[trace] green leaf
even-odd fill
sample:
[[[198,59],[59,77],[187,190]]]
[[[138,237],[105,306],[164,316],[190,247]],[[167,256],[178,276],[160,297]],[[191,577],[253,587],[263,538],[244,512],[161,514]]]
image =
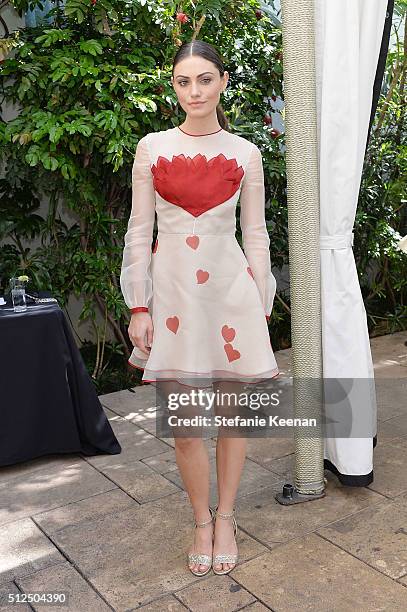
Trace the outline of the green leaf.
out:
[[[38,156],[36,153],[32,153],[28,152],[25,156],[25,159],[30,166],[35,166],[38,164],[38,160],[39,160]]]
[[[56,158],[49,156],[43,156],[41,159],[43,165],[45,169],[49,170],[54,171],[58,168],[58,162]]]
[[[79,44],[79,48],[84,52],[94,56],[100,55],[103,53],[103,49],[101,45],[98,41],[91,39],[90,40],[82,41]]]
[[[63,134],[63,129],[59,126],[54,126],[50,129],[49,133],[49,137],[50,141],[55,143],[58,142]]]

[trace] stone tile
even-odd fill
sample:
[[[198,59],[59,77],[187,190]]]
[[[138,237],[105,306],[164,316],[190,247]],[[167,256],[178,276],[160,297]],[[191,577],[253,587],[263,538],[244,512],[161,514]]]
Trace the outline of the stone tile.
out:
[[[142,459],[142,463],[144,463],[159,473],[162,474],[178,470],[175,455],[175,449],[168,450],[169,451],[155,455],[155,456]],[[214,459],[216,456],[216,442],[211,439],[206,440],[206,446],[208,451],[209,459]]]
[[[168,448],[175,448],[175,441],[174,437],[169,437],[169,438],[157,436],[157,439],[162,442],[166,444]]]
[[[26,518],[0,527],[0,584],[31,573],[49,566],[53,566],[65,560],[58,550],[39,529],[30,518]]]
[[[21,476],[26,477],[39,470],[43,470],[45,468],[59,467],[62,469],[73,462],[78,461],[81,457],[76,453],[69,454],[63,454],[49,455],[9,466],[0,466],[0,486],[3,484]]]
[[[187,586],[197,580],[186,567],[186,554],[193,541],[193,519],[192,510],[186,493],[182,491],[164,498],[108,516],[62,529],[53,535],[54,541],[114,609],[118,611],[132,609]],[[243,561],[251,558],[267,550],[264,546],[243,533],[238,533],[239,552]]]
[[[250,535],[258,539],[271,548],[288,540],[296,538],[334,521],[343,518],[380,501],[382,497],[365,487],[359,488],[345,487],[339,484],[336,478],[328,477],[325,490],[326,496],[317,500],[286,506],[280,504],[275,498],[276,493],[281,493],[285,479],[281,479],[276,483],[266,489],[243,497],[238,500],[236,506],[236,517],[238,525]]]
[[[139,609],[143,612],[184,612],[188,609],[182,604],[173,596],[167,596],[154,601],[154,602],[140,607]]]
[[[102,517],[111,516],[111,520],[114,520],[114,514],[129,509],[138,504],[136,501],[120,489],[116,488],[111,491],[97,495],[36,515],[34,520],[49,536],[70,525],[77,525],[89,521],[94,521]]]
[[[130,413],[124,416],[117,414],[110,409],[105,407],[104,410],[111,423],[114,430],[120,432],[120,430],[128,431],[131,429],[126,426],[132,426],[137,428],[138,430],[143,431],[148,435],[153,436],[157,441],[161,443],[161,449],[157,452],[162,452],[175,447],[174,435],[168,438],[158,435],[156,426],[155,413],[149,414],[148,418],[143,420],[137,413]],[[205,435],[204,438],[210,438],[210,435]]]
[[[49,568],[49,567],[29,575],[16,580],[18,587],[27,593],[38,592],[61,594],[64,593],[68,604],[54,605],[34,603],[32,605],[35,611],[46,611],[51,610],[57,612],[82,612],[89,609],[93,612],[110,612],[111,608],[100,597],[74,568],[69,563],[65,563]]]
[[[318,530],[317,533],[389,577],[396,579],[407,574],[407,508],[395,501],[385,499],[381,502]]]
[[[276,438],[252,438],[248,439],[247,452],[247,457],[264,467],[271,469],[269,464],[275,460],[275,459],[284,457],[294,452],[295,449],[293,436]]]
[[[104,472],[105,468],[109,468],[115,466],[122,466],[147,457],[152,457],[160,453],[168,451],[171,448],[166,444],[148,432],[141,428],[136,426],[108,410],[105,411],[113,430],[122,448],[122,453],[115,455],[102,455],[86,458],[89,463]]]
[[[76,457],[59,461],[46,463],[41,469],[29,469],[26,475],[23,470],[17,472],[15,478],[9,478],[10,473],[5,481],[0,483],[0,497],[2,502],[0,509],[0,525],[17,520],[23,517],[32,515],[115,488],[116,486],[81,458]]]
[[[293,452],[280,458],[273,459],[267,463],[267,469],[276,474],[282,476],[286,477],[290,477],[293,472],[295,465],[295,456]]]
[[[127,423],[131,423],[140,427],[157,437],[158,440],[174,446],[174,436],[170,434],[168,438],[160,435],[160,430],[157,425],[157,419],[160,418],[154,410],[149,412],[147,416],[138,413],[130,412],[125,416],[123,417]],[[216,431],[216,427],[211,427],[204,431],[202,435],[203,439],[210,439]]]
[[[374,451],[374,480],[367,488],[390,497],[396,497],[407,490],[407,471],[405,468],[407,464],[407,437],[400,437],[378,444]]]
[[[8,582],[0,586],[0,612],[29,612],[31,609],[29,605],[24,603],[12,603],[9,599],[9,595],[18,595],[22,593],[16,586],[13,582]]]
[[[407,367],[403,365],[396,365],[390,361],[384,361],[384,368],[382,363],[381,368],[379,372],[374,374],[379,378],[388,378],[392,380],[396,378],[400,379],[407,377]]]
[[[141,385],[134,389],[134,392],[127,390],[121,391],[98,397],[102,405],[109,409],[114,413],[122,417],[127,421],[139,426],[154,435],[156,434],[156,407],[158,403],[156,397],[156,393],[153,386]]]
[[[249,612],[266,612],[267,610],[271,610],[271,608],[267,607],[260,602],[261,601],[256,600],[255,603],[249,605],[243,608],[242,607],[242,611]]]
[[[375,378],[385,376],[389,373],[395,377],[395,368],[401,368],[407,366],[407,331],[403,331],[376,337],[370,339],[370,343],[374,365]]]
[[[166,496],[179,490],[177,486],[142,462],[138,461],[133,463],[127,463],[123,465],[115,465],[108,468],[104,468],[104,473],[114,482],[141,504]]]
[[[403,414],[383,421],[378,421],[378,440],[380,439],[382,443],[386,443],[386,442],[395,438],[407,436],[407,414]],[[407,396],[407,390],[406,392],[406,398]]]
[[[186,588],[177,592],[176,595],[192,612],[209,612],[223,610],[230,612],[240,609],[247,604],[255,602],[255,597],[243,588],[229,576],[223,576],[211,575],[204,580],[200,580]]]
[[[257,597],[275,612],[297,612],[299,608],[303,611],[333,612],[333,610],[343,612],[371,612],[375,610],[394,612],[406,612],[407,591],[404,586],[398,584],[337,547],[314,534],[309,534],[302,538],[281,546],[242,565],[238,565],[233,571],[233,578]],[[306,506],[308,502],[300,505]]]
[[[270,486],[278,481],[278,476],[252,461],[246,458],[236,498],[238,499],[248,494],[260,491],[265,488]],[[216,465],[216,459],[210,460],[210,505],[216,505],[218,499],[217,488]],[[181,488],[184,488],[180,472],[171,471],[163,474],[163,476],[173,482]]]
[[[377,403],[377,412],[378,420],[386,420],[398,416],[407,414],[406,398],[407,396],[407,378],[375,378],[375,383]]]
[[[141,385],[129,390],[127,389],[112,393],[99,396],[99,399],[102,405],[122,416],[126,416],[130,413],[142,414],[151,409],[153,412],[157,403],[155,389],[153,386]]]
[[[396,499],[398,504],[407,509],[407,492],[404,492],[396,497],[395,499]]]

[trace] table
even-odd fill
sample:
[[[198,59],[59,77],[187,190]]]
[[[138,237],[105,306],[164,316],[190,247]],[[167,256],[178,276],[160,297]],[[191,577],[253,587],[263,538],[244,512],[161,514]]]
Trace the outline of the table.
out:
[[[57,303],[27,305],[27,311],[15,313],[8,299],[6,305],[0,307],[0,466],[10,465],[45,455],[59,453],[82,453],[86,455],[119,454],[121,449],[97,395],[96,390],[74,339],[71,328],[63,312]]]

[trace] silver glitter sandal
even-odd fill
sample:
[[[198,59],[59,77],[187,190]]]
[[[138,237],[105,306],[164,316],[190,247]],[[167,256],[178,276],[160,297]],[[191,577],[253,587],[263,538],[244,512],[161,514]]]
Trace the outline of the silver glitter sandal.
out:
[[[204,576],[210,571],[212,559],[211,555],[200,553],[188,553],[187,558],[188,569],[192,572],[191,573],[197,576]],[[195,527],[203,527],[211,523],[213,523],[214,515],[213,509],[209,506],[209,510],[212,518],[208,520],[201,523],[195,523]],[[208,569],[202,572],[191,569],[190,564],[195,563],[204,565],[208,565]],[[213,534],[212,536],[212,544],[213,542]]]
[[[229,554],[222,553],[213,555],[212,564],[213,572],[218,575],[222,575],[227,574],[235,568],[238,561],[238,554]],[[232,518],[233,522],[235,540],[237,535],[237,529],[238,531],[236,520],[234,514],[234,510],[230,513],[219,513],[216,507],[215,513],[216,517],[227,519]],[[216,570],[214,566],[223,563],[235,564],[231,568],[224,570]]]

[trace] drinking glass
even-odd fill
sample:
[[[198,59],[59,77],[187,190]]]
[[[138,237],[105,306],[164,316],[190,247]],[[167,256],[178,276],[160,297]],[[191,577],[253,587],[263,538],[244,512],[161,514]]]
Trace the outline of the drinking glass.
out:
[[[16,278],[10,279],[12,300],[15,313],[16,312],[23,312],[27,310],[25,291],[25,286],[24,282]]]

